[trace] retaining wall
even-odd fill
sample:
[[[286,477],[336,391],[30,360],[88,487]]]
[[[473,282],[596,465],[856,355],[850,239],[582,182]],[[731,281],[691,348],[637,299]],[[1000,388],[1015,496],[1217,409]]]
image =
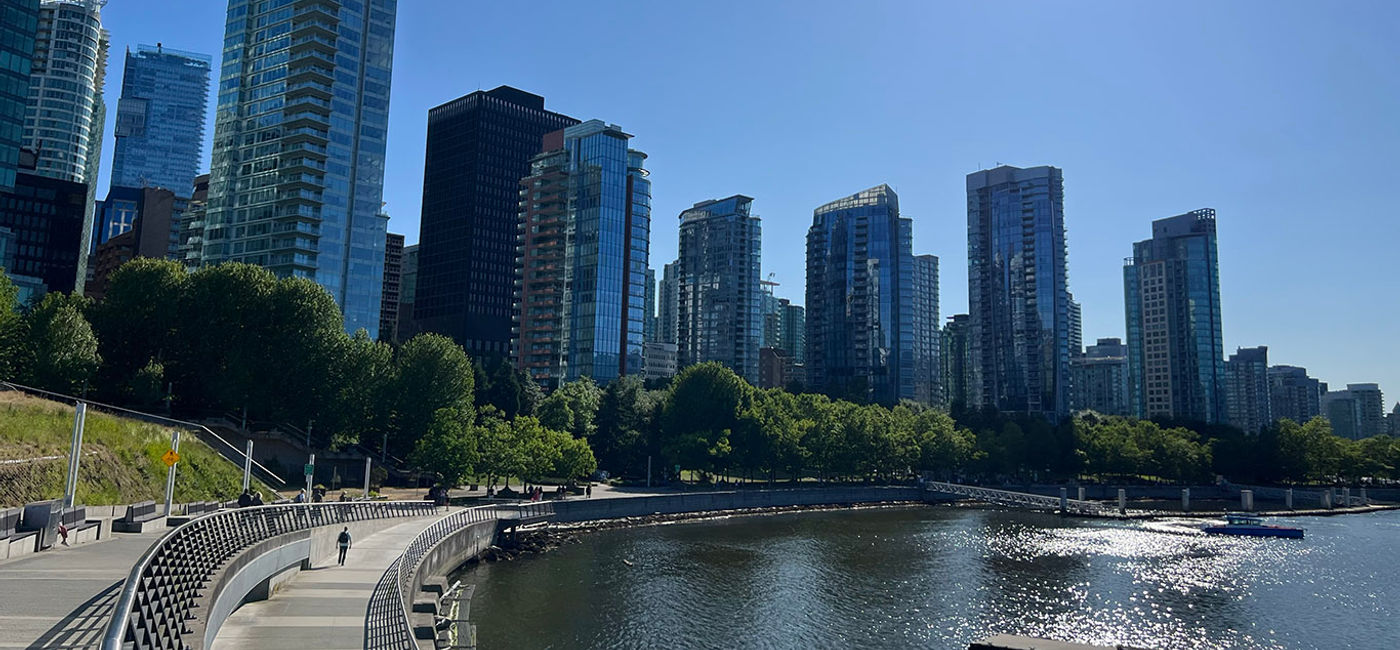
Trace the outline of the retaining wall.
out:
[[[655,514],[669,514],[770,507],[784,507],[810,505],[845,505],[849,504],[928,500],[919,487],[913,486],[841,487],[726,491],[618,498],[576,498],[554,502],[555,522],[572,522],[644,516]]]

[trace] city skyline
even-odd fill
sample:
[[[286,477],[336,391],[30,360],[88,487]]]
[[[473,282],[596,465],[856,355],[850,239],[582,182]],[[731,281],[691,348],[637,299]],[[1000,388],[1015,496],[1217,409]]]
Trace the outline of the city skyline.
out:
[[[830,198],[826,186],[863,187],[886,181],[900,193],[905,214],[914,218],[914,249],[943,258],[943,313],[965,312],[961,177],[999,162],[1021,166],[1052,165],[1067,170],[1065,218],[1071,244],[1069,272],[1076,300],[1084,304],[1084,339],[1124,336],[1120,265],[1150,220],[1209,204],[1219,209],[1225,350],[1268,344],[1274,363],[1299,365],[1336,386],[1358,381],[1400,386],[1400,371],[1391,368],[1398,344],[1384,332],[1400,308],[1383,298],[1385,241],[1393,241],[1396,225],[1379,220],[1386,208],[1379,190],[1337,197],[1325,189],[1344,180],[1343,170],[1379,164],[1396,131],[1380,117],[1397,101],[1394,83],[1375,84],[1367,70],[1393,50],[1376,21],[1344,26],[1341,18],[1295,6],[1268,5],[1272,34],[1308,34],[1309,39],[1275,39],[1241,27],[1259,15],[1248,4],[1183,12],[1123,7],[1027,7],[1005,25],[1021,42],[998,53],[970,46],[955,26],[988,10],[891,4],[869,8],[861,16],[888,29],[927,32],[927,38],[891,38],[863,54],[843,47],[808,61],[783,52],[810,31],[852,20],[854,11],[813,4],[789,27],[793,5],[760,5],[739,34],[774,32],[761,51],[712,57],[701,41],[664,42],[672,24],[694,23],[698,33],[728,12],[666,7],[614,42],[564,65],[545,53],[498,54],[524,27],[487,30],[459,54],[468,66],[425,66],[459,22],[479,13],[484,23],[512,24],[513,8],[445,5],[401,6],[385,191],[391,230],[416,241],[427,108],[480,88],[506,84],[548,97],[551,108],[575,115],[605,115],[639,134],[637,146],[649,152],[659,214],[673,214],[703,198],[745,192],[760,202],[772,243],[801,235],[806,212]],[[222,38],[223,3],[166,4],[133,0],[110,4],[102,13],[115,50],[145,42],[214,55]],[[926,102],[999,84],[1014,75],[1029,52],[1073,68],[1019,91],[996,90],[973,110],[944,107],[925,117]],[[643,65],[654,80],[642,90],[573,74],[613,52],[660,41]],[[764,274],[777,273],[777,295],[802,302],[802,254],[770,243],[764,250]],[[1007,118],[1022,90],[1067,102],[1000,135],[973,128]],[[684,105],[682,91],[718,77],[731,79],[749,100],[738,106]],[[1174,48],[1168,60],[1108,24],[1156,23],[1194,47]],[[626,18],[621,5],[593,12],[558,5],[543,31]],[[730,130],[764,155],[734,158],[719,148],[716,128]],[[774,80],[746,62],[766,55],[797,67],[791,80]],[[1314,218],[1361,214],[1358,229],[1307,229]],[[659,261],[674,255],[676,232],[657,228],[651,244]],[[870,75],[873,66],[897,54],[919,62]],[[1085,46],[1075,34],[1110,32],[1107,41]],[[818,164],[778,176],[773,170],[809,159]],[[850,84],[852,97],[828,97],[823,89]],[[659,75],[655,66],[677,66],[693,75]],[[110,146],[103,146],[102,186],[110,170]],[[938,43],[910,58],[914,40]],[[1274,98],[1263,111],[1255,104],[1262,91]],[[886,92],[889,101],[868,102],[868,92]],[[1107,61],[1101,53],[1121,50],[1123,61]],[[113,59],[109,79],[122,73]],[[1290,250],[1312,262],[1298,265]],[[1378,3],[1372,13],[1396,11]]]

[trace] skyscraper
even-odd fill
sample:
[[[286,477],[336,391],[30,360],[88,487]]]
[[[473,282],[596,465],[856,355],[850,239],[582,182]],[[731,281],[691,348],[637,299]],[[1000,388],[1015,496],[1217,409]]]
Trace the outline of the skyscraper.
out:
[[[1069,386],[1070,296],[1068,292],[1062,170],[1047,165],[1027,169],[1004,166],[967,175],[968,227],[968,264],[972,406],[991,406],[1004,411],[1040,414],[1054,420],[1069,412]]]
[[[1247,433],[1256,433],[1273,422],[1270,383],[1268,373],[1268,358],[1266,345],[1253,348],[1239,348],[1226,362],[1226,402],[1229,423]]]
[[[1283,365],[1269,367],[1268,374],[1270,385],[1270,405],[1273,419],[1288,419],[1301,424],[1321,414],[1321,396],[1327,391],[1326,384],[1314,378],[1309,377],[1305,368]]]
[[[1203,209],[1153,222],[1153,238],[1135,243],[1132,257],[1125,261],[1124,273],[1130,398],[1135,417],[1171,417],[1219,424],[1227,419],[1219,276],[1214,209]]]
[[[76,266],[75,287],[80,294],[86,281],[89,250],[86,244],[91,238],[105,109],[102,97],[109,41],[107,33],[102,27],[100,12],[104,0],[42,0],[34,46],[24,127],[23,143],[36,154],[33,173],[38,176],[86,185],[84,213]],[[50,290],[56,290],[55,285],[46,281]]]
[[[781,317],[776,346],[781,349],[799,365],[806,364],[806,319],[804,306],[794,305],[786,298],[779,298]]]
[[[1068,313],[1069,323],[1069,351],[1071,358],[1084,354],[1083,336],[1082,329],[1082,305],[1078,302],[1074,300],[1071,293],[1069,301],[1069,309]]]
[[[914,257],[913,294],[914,399],[924,404],[941,404],[941,366],[938,358],[941,320],[939,316],[939,279],[938,256],[925,254]]]
[[[14,254],[7,254],[6,272],[28,295],[37,296],[49,291],[70,292],[80,288],[79,280],[85,280],[85,271],[79,271],[79,256],[88,254],[82,235],[91,204],[88,200],[88,186],[82,183],[43,176],[35,173],[36,160],[32,151],[24,150],[19,157],[14,192],[0,194],[0,227],[9,231],[6,237]]]
[[[545,110],[543,97],[504,85],[489,91],[477,91],[429,110],[420,237],[421,250],[414,318],[422,330],[448,334],[474,356],[506,357],[510,350],[515,271],[514,264],[522,178],[531,174],[531,158],[540,153],[542,136],[579,123],[575,118]]]
[[[19,167],[19,149],[25,141],[24,133],[26,106],[28,102],[30,78],[39,19],[39,0],[0,0],[0,58],[7,62],[0,66],[0,193],[13,191]]]
[[[159,42],[155,47],[140,45],[135,52],[126,51],[121,94],[117,107],[111,186],[132,188],[159,187],[167,189],[181,197],[188,198],[201,161],[200,156],[203,143],[211,61],[210,56],[165,48]]]
[[[644,341],[648,343],[659,342],[659,327],[656,309],[657,290],[655,272],[651,267],[646,270],[645,284],[644,315]]]
[[[1082,355],[1073,357],[1070,362],[1073,381],[1071,404],[1073,411],[1090,410],[1107,415],[1129,415],[1127,385],[1128,365],[1125,346],[1119,338],[1098,339],[1096,345],[1088,346]]]
[[[413,317],[416,298],[417,273],[419,254],[419,246],[416,244],[404,247],[403,253],[399,300],[397,312],[398,321],[395,332],[397,341],[407,341],[418,333]]]
[[[1386,424],[1384,420],[1383,395],[1377,383],[1348,384],[1345,390],[1326,392],[1321,399],[1323,413],[1329,421],[1335,435],[1351,439],[1360,439],[1386,433]]]
[[[386,233],[385,258],[381,303],[379,340],[392,342],[399,341],[398,327],[403,273],[404,234]]]
[[[347,332],[363,328],[378,337],[387,218],[381,207],[396,9],[397,0],[304,0],[297,3],[229,0],[211,166],[209,195],[202,235],[202,264],[236,261],[264,266],[280,277],[308,277],[323,285],[341,307]]]
[[[946,406],[951,409],[956,405],[963,408],[973,405],[970,339],[970,315],[966,314],[950,315],[941,333],[940,359],[942,370],[943,399]]]
[[[807,239],[806,325],[807,329],[807,382],[812,388],[838,396],[889,404],[914,397],[913,256],[911,250],[912,220],[899,216],[898,197],[888,185],[880,185],[816,208]]]
[[[511,352],[518,365],[546,386],[585,376],[604,384],[622,375],[642,373],[643,359],[645,277],[648,266],[650,221],[650,185],[644,165],[646,154],[627,148],[631,136],[619,127],[592,120],[544,136],[544,152],[533,158],[530,175],[520,181],[517,276],[514,313],[518,330]]]
[[[756,386],[759,380],[759,345],[762,334],[760,271],[761,227],[759,218],[751,212],[752,197],[736,195],[723,199],[702,201],[681,212],[678,248],[678,364],[680,368],[703,362],[719,362]]]
[[[662,277],[659,288],[658,323],[658,339],[665,343],[677,343],[679,291],[679,262],[672,262],[664,265]]]

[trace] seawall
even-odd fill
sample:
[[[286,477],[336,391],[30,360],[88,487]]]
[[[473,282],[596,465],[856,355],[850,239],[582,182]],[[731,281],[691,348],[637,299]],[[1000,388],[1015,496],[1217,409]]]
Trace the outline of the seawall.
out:
[[[890,502],[917,502],[929,500],[921,488],[914,486],[870,486],[866,487],[832,487],[722,491],[598,499],[578,498],[554,502],[555,522],[563,523],[685,513],[782,507],[847,505]]]

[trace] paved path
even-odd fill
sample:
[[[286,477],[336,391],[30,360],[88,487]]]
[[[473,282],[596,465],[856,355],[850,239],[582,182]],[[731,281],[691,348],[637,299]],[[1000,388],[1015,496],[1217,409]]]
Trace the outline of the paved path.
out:
[[[210,650],[237,650],[246,649],[269,650],[360,650],[364,647],[365,621],[370,595],[386,569],[401,554],[416,535],[438,519],[434,517],[408,521],[354,541],[344,567],[333,563],[301,572],[267,600],[245,604],[226,620]]]
[[[48,550],[0,562],[0,648],[96,648],[108,622],[125,578],[144,552],[166,531],[162,530],[144,534],[114,533],[111,539],[68,547],[56,546]]]

